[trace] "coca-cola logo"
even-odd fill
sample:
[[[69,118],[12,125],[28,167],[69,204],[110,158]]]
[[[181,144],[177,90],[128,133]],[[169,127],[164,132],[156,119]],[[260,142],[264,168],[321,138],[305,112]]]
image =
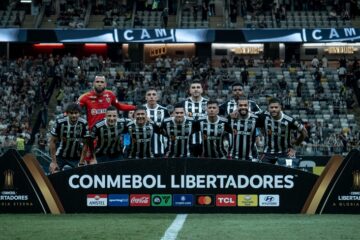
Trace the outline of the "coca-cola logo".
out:
[[[131,203],[141,203],[145,204],[149,202],[149,198],[145,197],[139,198],[135,198],[135,197],[131,199]]]
[[[150,206],[150,195],[148,194],[131,194],[130,197],[130,206]]]

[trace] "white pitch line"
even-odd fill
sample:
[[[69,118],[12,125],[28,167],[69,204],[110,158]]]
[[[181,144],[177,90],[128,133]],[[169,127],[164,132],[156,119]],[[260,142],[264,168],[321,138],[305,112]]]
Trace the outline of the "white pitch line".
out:
[[[187,216],[187,214],[178,214],[172,223],[166,231],[161,239],[162,240],[175,240],[178,234],[182,228],[184,223],[185,223]]]

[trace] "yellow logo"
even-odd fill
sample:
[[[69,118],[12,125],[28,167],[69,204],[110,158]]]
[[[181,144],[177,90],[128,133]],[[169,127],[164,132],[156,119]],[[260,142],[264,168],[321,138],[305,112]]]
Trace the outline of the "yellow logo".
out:
[[[4,190],[7,190],[14,189],[13,179],[14,175],[14,171],[13,171],[9,169],[7,170],[5,170],[4,173],[3,172],[5,178],[4,183]]]
[[[353,180],[353,184],[352,189],[356,191],[360,190],[360,170],[356,170],[352,172]]]
[[[258,206],[258,195],[256,194],[241,194],[237,196],[238,200],[238,206],[241,207],[254,207]]]

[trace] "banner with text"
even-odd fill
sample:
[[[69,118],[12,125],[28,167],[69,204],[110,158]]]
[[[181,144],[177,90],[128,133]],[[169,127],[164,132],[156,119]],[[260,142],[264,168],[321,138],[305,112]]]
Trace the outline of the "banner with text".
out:
[[[306,199],[318,176],[303,171],[267,164],[239,161],[214,159],[188,158],[185,159],[159,159],[129,160],[100,164],[67,171],[48,176],[52,183],[67,213],[80,212],[214,212],[226,212],[233,213],[237,212],[252,213],[300,213]]]

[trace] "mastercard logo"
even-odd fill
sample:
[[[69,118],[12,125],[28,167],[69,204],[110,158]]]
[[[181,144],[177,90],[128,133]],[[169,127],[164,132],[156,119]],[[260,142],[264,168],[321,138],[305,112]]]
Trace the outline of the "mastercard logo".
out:
[[[213,203],[213,198],[210,196],[198,196],[197,199],[197,204],[200,205],[212,205]]]

